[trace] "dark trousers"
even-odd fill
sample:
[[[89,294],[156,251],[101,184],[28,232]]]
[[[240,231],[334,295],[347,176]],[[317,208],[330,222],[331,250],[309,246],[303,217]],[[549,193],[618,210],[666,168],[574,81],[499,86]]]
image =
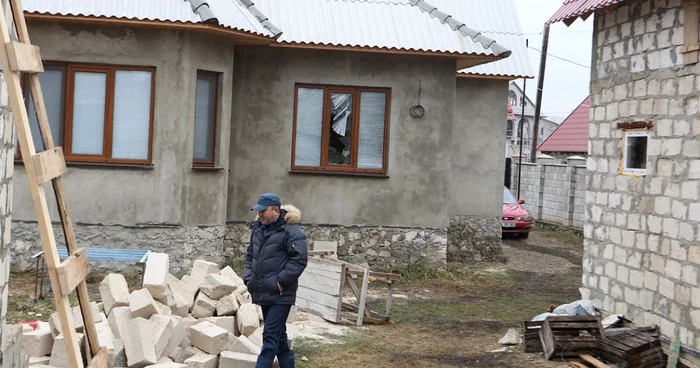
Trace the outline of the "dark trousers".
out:
[[[294,368],[294,355],[289,344],[285,324],[291,308],[291,305],[274,304],[276,305],[264,305],[262,308],[264,318],[263,341],[263,345],[256,364],[256,368],[271,368],[276,356],[279,362],[280,368]]]

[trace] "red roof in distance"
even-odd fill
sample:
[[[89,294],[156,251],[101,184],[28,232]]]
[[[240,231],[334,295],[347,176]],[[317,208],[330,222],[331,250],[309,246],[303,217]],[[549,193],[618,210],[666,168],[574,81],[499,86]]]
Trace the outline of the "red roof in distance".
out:
[[[589,113],[591,102],[591,98],[589,95],[555,130],[537,149],[541,152],[573,152],[588,153],[589,124]]]

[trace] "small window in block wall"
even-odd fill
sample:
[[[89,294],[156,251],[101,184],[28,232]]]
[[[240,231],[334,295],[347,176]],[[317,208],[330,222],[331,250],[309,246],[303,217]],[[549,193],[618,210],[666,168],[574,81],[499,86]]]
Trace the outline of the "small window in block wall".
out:
[[[622,170],[622,174],[639,175],[646,175],[647,171],[647,154],[648,130],[630,130],[624,132]]]

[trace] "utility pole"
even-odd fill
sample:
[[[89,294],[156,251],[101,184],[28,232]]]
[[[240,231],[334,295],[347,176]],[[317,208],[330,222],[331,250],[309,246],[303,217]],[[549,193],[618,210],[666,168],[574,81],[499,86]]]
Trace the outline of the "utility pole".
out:
[[[541,110],[543,89],[543,85],[545,77],[545,70],[548,46],[549,28],[549,24],[545,23],[544,27],[540,61],[538,79],[538,84],[536,101],[533,134],[533,143],[531,147],[531,162],[536,164],[537,158],[537,151],[539,135],[539,122],[541,115]]]
[[[521,185],[521,173],[523,150],[523,139],[524,119],[525,107],[526,85],[526,76],[523,79],[523,87],[521,101],[521,107],[522,105],[521,113],[521,117],[518,123],[519,125],[519,136],[520,140],[519,145],[519,150],[518,173],[517,199],[520,199]],[[526,50],[529,46],[529,42],[526,38]]]

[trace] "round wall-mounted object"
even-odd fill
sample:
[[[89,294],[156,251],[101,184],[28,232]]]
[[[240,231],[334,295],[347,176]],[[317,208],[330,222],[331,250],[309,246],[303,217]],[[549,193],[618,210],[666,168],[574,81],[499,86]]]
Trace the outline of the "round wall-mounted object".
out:
[[[420,118],[424,116],[425,112],[425,109],[420,105],[413,105],[410,109],[410,113],[412,117],[416,118]]]

